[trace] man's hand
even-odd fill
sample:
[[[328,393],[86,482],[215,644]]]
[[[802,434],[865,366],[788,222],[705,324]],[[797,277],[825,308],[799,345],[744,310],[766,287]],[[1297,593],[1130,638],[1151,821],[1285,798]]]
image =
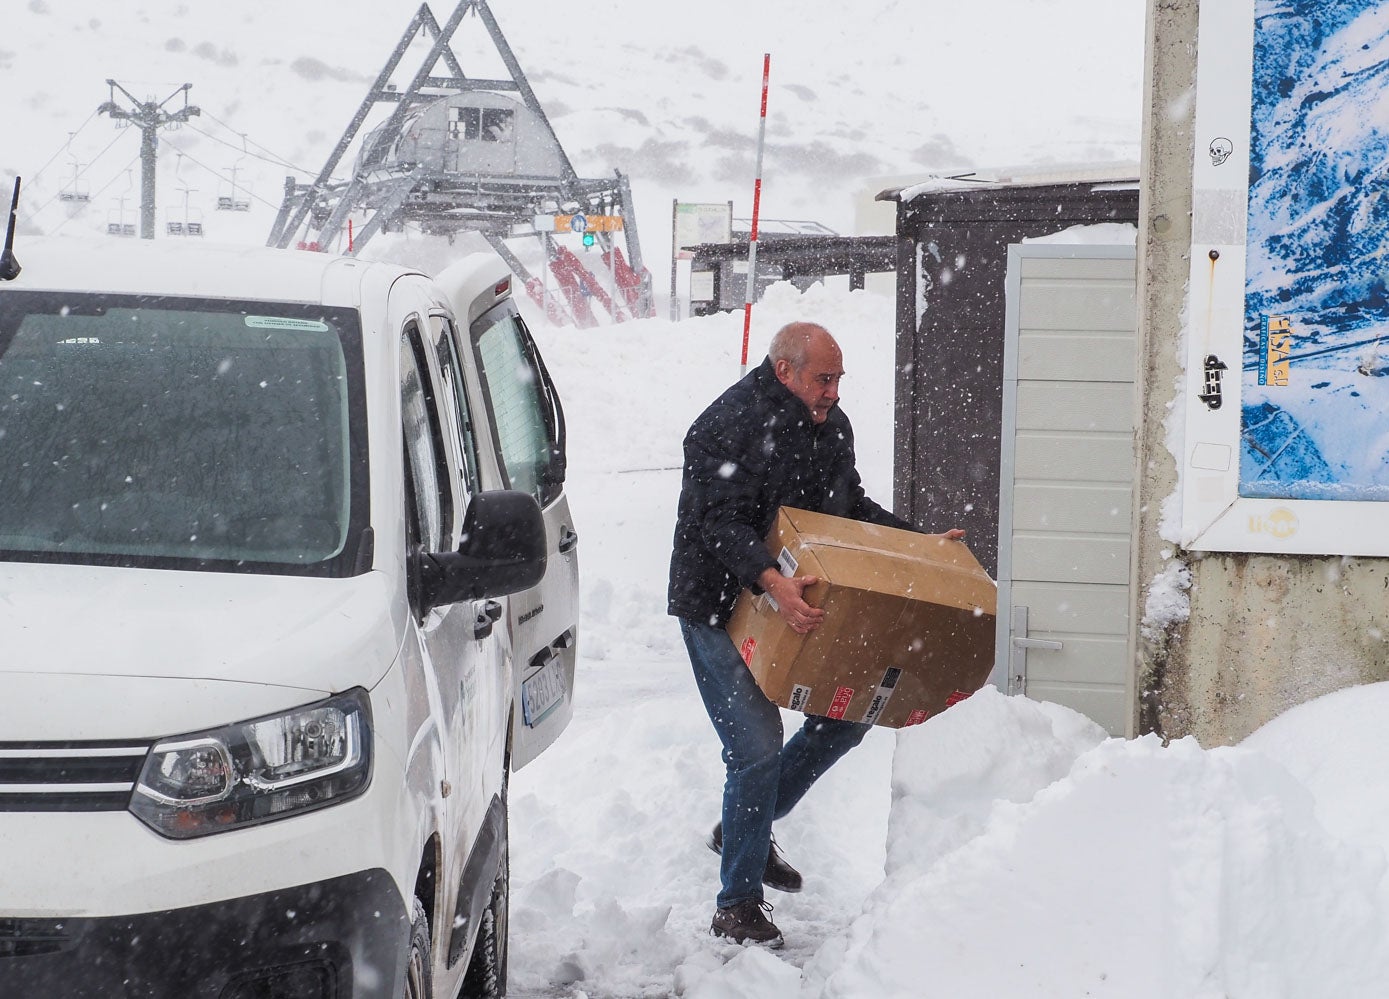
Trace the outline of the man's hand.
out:
[[[760,586],[776,602],[779,616],[798,634],[807,634],[823,621],[825,614],[823,609],[811,606],[804,600],[804,591],[819,581],[815,576],[785,577],[775,568],[769,568],[763,571],[758,580]]]
[[[939,534],[932,536],[947,540],[962,540],[966,534],[966,530],[955,528]]]

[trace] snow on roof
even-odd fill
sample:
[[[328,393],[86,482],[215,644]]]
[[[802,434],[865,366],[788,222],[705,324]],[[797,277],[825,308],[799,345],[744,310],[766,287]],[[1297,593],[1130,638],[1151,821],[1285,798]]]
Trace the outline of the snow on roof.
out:
[[[206,242],[197,239],[124,240],[117,243],[100,237],[30,237],[17,239],[14,252],[22,270],[16,281],[0,284],[0,288],[92,291],[112,293],[244,298],[274,301],[325,302],[325,304],[354,304],[336,297],[332,303],[325,299],[329,287],[339,285],[345,279],[352,284],[352,271],[385,266],[319,252]]]
[[[971,172],[927,176],[918,184],[882,191],[876,199],[906,202],[923,195],[988,187],[1028,187],[1067,184],[1092,184],[1102,189],[1120,189],[1137,188],[1139,172],[1138,163],[1121,163],[1034,165],[982,169]]]

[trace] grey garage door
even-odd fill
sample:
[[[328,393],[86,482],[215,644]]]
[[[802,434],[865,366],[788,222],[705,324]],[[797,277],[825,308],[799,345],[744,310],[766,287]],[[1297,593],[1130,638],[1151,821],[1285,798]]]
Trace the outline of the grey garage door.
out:
[[[1131,735],[1134,699],[1132,677],[1133,647],[1129,614],[1135,483],[1136,278],[1133,247],[1116,245],[1025,244],[1009,247],[1007,286],[1000,481],[998,641],[992,682],[1009,692],[1064,704],[1092,717],[1114,735]]]

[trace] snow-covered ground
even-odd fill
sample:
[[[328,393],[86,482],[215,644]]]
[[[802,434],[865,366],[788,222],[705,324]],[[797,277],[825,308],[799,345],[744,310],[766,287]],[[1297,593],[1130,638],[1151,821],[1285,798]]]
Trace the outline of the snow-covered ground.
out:
[[[513,779],[512,985],[520,994],[583,997],[682,995],[699,999],[882,999],[1112,996],[1116,999],[1355,999],[1383,996],[1389,968],[1389,783],[1383,780],[1382,718],[1389,712],[1389,684],[1352,688],[1292,710],[1236,747],[1202,749],[1195,741],[1116,740],[1071,710],[985,690],[916,729],[874,731],[777,827],[778,842],[806,877],[803,894],[768,894],[788,944],[779,952],[733,947],[708,936],[719,863],[701,842],[718,816],[722,778],[719,745],[698,698],[674,621],[664,615],[665,575],[679,484],[680,437],[697,411],[738,375],[741,315],[671,322],[650,321],[587,335],[536,325],[542,348],[568,406],[573,511],[581,537],[582,627],[575,719],[552,752]],[[890,297],[816,287],[804,294],[779,284],[755,310],[751,358],[759,360],[775,327],[793,318],[817,318],[837,334],[846,354],[842,404],[853,421],[869,495],[890,496],[892,327]]]
[[[651,320],[582,333],[534,324],[569,411],[572,504],[581,538],[582,626],[575,720],[556,747],[514,778],[512,980],[516,993],[556,996],[823,997],[1115,997],[1119,999],[1353,999],[1383,996],[1389,965],[1389,791],[1382,775],[1381,719],[1389,712],[1389,684],[1350,689],[1293,710],[1233,749],[1107,739],[1078,714],[985,690],[918,729],[875,732],[817,785],[776,835],[807,881],[803,894],[772,897],[788,945],[778,953],[728,946],[707,936],[718,865],[701,841],[717,817],[723,766],[663,596],[683,432],[695,413],[738,375],[740,316],[672,322]],[[494,0],[493,9],[580,173],[629,172],[657,291],[664,291],[671,200],[750,202],[761,54],[773,53],[763,213],[855,231],[859,202],[888,181],[961,168],[1137,159],[1144,0],[866,0],[858,5],[712,0],[685,8],[604,0]],[[25,176],[20,232],[104,232],[108,221],[135,221],[138,134],[94,113],[113,77],[139,98],[161,100],[186,82],[203,115],[161,135],[159,221],[198,211],[211,238],[260,243],[268,234],[285,176],[315,174],[418,4],[413,0],[326,0],[234,5],[152,0],[5,0],[0,5],[0,184]],[[843,288],[772,291],[755,313],[754,362],[781,321],[813,317],[837,333],[846,357],[845,408],[855,422],[866,487],[882,502],[891,499],[892,300]],[[234,175],[252,204],[246,213],[214,211]]]

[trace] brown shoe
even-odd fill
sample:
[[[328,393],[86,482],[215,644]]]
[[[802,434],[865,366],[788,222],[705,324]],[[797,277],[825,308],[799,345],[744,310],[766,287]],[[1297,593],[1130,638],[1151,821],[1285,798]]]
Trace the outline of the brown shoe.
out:
[[[786,862],[780,853],[773,838],[761,882],[767,886],[786,893],[796,893],[802,891],[802,877],[798,871]],[[722,855],[722,825],[720,821],[713,829],[706,842],[707,847],[715,853]]]
[[[749,942],[764,945],[773,949],[780,948],[784,942],[782,935],[768,917],[773,907],[764,901],[748,900],[726,908],[717,908],[711,924],[711,931],[714,936],[727,938],[738,944]]]

